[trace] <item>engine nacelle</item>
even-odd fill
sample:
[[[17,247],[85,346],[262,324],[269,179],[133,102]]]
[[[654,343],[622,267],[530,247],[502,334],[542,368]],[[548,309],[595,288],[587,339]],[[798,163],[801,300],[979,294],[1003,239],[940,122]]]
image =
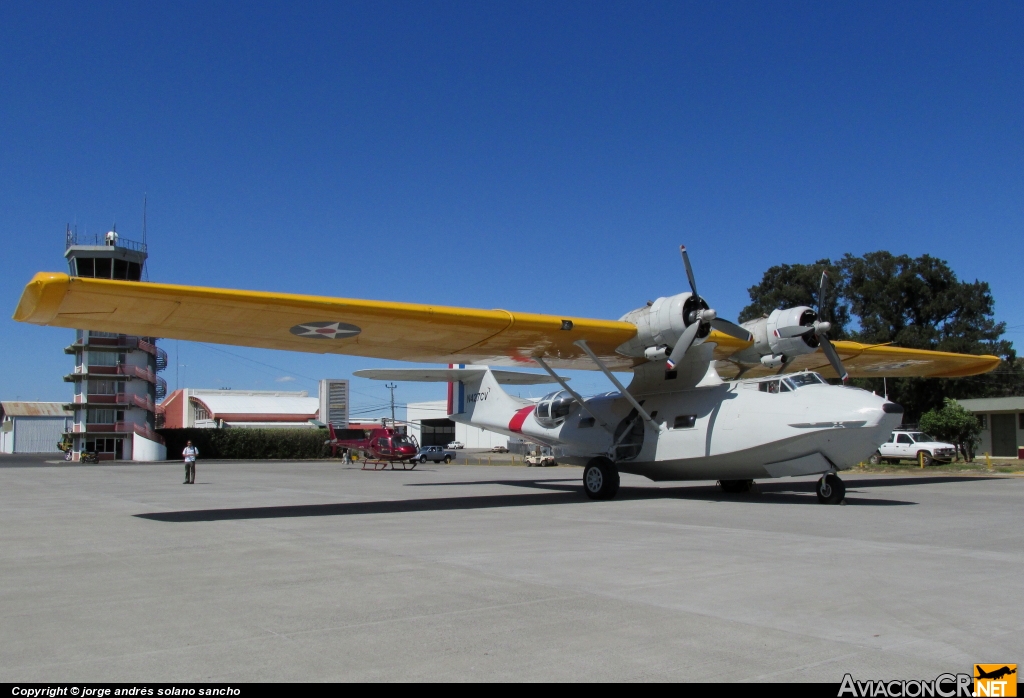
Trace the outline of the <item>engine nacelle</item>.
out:
[[[785,356],[781,355],[767,355],[760,358],[760,363],[768,369],[779,369],[785,362]]]
[[[751,333],[754,340],[753,351],[760,355],[762,363],[770,368],[781,366],[781,362],[776,366],[770,366],[764,361],[772,357],[784,357],[782,361],[816,351],[819,345],[819,340],[812,331],[799,336],[783,337],[778,334],[780,329],[792,327],[812,327],[818,318],[814,310],[804,305],[792,308],[775,310],[767,317],[743,323],[743,327]]]
[[[659,298],[648,306],[631,311],[622,317],[621,321],[631,323],[637,327],[637,336],[619,347],[617,351],[628,356],[643,357],[652,360],[662,359],[671,351],[688,325],[687,316],[700,309],[707,309],[707,304],[701,299],[688,292],[672,296]],[[710,333],[710,329],[703,326],[692,346],[700,344]]]

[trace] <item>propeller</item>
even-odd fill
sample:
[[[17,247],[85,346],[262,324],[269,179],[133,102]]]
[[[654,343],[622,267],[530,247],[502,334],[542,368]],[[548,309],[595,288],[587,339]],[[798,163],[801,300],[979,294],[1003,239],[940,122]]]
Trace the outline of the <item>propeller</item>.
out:
[[[828,338],[827,333],[831,328],[831,323],[822,321],[813,323],[812,329],[818,340],[823,351],[839,378],[845,383],[849,377],[836,350]],[[819,288],[818,307],[818,318],[823,317],[825,309],[825,299],[828,283],[827,269],[822,274]]]
[[[739,325],[726,320],[719,319],[715,310],[709,307],[706,301],[699,296],[692,268],[685,246],[681,245],[680,250],[692,294],[685,304],[683,310],[686,327],[666,361],[666,370],[673,370],[681,361],[698,336],[707,336],[711,328],[744,341],[751,341],[751,334]]]

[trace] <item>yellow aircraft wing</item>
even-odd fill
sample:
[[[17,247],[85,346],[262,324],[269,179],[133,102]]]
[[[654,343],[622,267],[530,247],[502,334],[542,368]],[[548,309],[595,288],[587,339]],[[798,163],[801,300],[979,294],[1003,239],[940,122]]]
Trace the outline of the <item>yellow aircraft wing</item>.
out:
[[[316,353],[331,353],[427,363],[467,363],[501,366],[535,366],[532,356],[544,356],[555,368],[595,370],[596,366],[573,342],[582,339],[612,370],[628,370],[646,360],[623,356],[615,350],[634,336],[637,328],[626,322],[490,310],[222,289],[73,277],[60,273],[38,273],[26,287],[13,319],[34,324],[214,343]],[[989,372],[999,364],[998,357],[969,355],[834,342],[847,370],[855,377],[910,376],[953,377]],[[730,358],[751,344],[714,331],[706,341],[715,343],[714,357],[722,377],[735,377],[742,367]],[[808,369],[835,376],[821,351],[799,357],[786,369],[791,372]],[[774,373],[758,365],[742,373],[745,378]]]
[[[597,366],[572,342],[581,339],[614,370],[628,370],[645,360],[621,356],[614,350],[635,335],[636,327],[624,322],[514,312],[197,287],[73,277],[60,273],[38,273],[26,287],[13,319],[36,324],[136,335],[314,353],[334,353],[427,363],[467,363],[537,367],[530,357],[543,354],[557,368],[594,370]]]
[[[902,348],[886,345],[869,345],[848,341],[834,341],[834,346],[850,376],[857,378],[903,377],[962,377],[985,373],[995,369],[1000,363],[999,357],[988,355],[974,355]],[[820,349],[815,352],[799,356],[787,366],[786,373],[808,370],[816,371],[829,378],[837,377],[828,360]],[[716,351],[716,368],[723,378],[735,378],[744,366],[727,358],[723,360]],[[747,366],[741,377],[756,377],[774,374],[778,371],[758,365]]]

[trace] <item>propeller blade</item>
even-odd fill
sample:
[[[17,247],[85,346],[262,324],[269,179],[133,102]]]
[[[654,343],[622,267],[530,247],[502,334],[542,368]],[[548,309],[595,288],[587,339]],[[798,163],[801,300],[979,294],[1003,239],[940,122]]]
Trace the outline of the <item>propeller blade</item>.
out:
[[[750,341],[752,338],[751,334],[744,328],[732,322],[718,318],[711,320],[711,324],[714,329],[718,331],[743,341]]]
[[[822,335],[818,335],[822,349],[836,373],[844,383],[848,380],[849,376],[843,365],[839,356],[834,347],[826,336]]]
[[[825,301],[828,285],[828,279],[827,270],[823,270],[819,286],[818,307],[818,320],[824,320]]]
[[[667,370],[672,370],[681,362],[687,351],[694,341],[700,329],[700,321],[693,323],[685,329],[679,340],[676,344],[667,361]]]
[[[816,329],[814,325],[809,326],[794,326],[784,327],[776,330],[777,336],[781,338],[789,338],[799,336],[804,336],[815,332]]]
[[[681,255],[684,263],[688,279],[693,295],[698,296],[694,275],[692,269],[685,246],[681,244],[680,249]]]

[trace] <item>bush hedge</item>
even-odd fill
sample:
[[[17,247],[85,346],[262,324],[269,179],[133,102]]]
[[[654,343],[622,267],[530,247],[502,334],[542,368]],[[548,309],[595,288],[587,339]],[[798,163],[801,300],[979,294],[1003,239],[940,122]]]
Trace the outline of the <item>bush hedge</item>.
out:
[[[163,429],[157,430],[166,440],[168,460],[180,460],[182,451],[189,440],[198,448],[200,459],[314,459],[328,457],[331,451],[325,444],[329,437],[327,430],[319,428],[283,429],[254,429],[246,428],[202,429],[193,428],[189,429]]]

